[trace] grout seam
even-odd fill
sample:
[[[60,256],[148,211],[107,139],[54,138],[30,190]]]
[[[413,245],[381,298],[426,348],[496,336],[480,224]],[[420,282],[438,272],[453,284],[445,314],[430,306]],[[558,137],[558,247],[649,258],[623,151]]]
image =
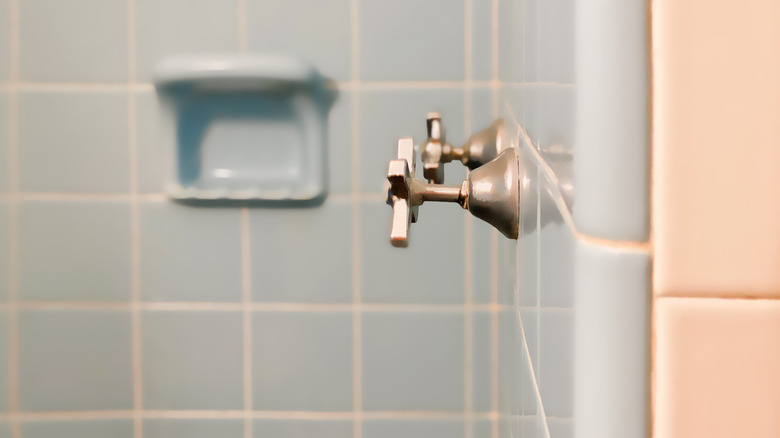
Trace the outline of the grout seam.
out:
[[[19,120],[18,88],[20,67],[19,63],[20,13],[20,0],[11,0],[9,5],[10,21],[11,80],[9,98],[8,169],[9,189],[10,195],[8,228],[9,236],[8,248],[9,254],[9,273],[8,277],[9,287],[8,295],[9,313],[9,336],[8,397],[11,434],[12,438],[22,438],[21,428],[19,423],[20,403],[20,397],[18,380],[20,355],[19,354],[19,311],[18,307],[19,297],[19,218],[18,187],[19,175],[18,132]]]
[[[240,212],[241,244],[242,282],[242,302],[240,306],[242,314],[243,356],[243,399],[245,415],[244,428],[244,438],[252,438],[253,426],[251,419],[248,415],[253,409],[253,393],[252,370],[253,366],[252,349],[252,326],[251,261],[251,227],[249,211],[247,207],[242,207]]]

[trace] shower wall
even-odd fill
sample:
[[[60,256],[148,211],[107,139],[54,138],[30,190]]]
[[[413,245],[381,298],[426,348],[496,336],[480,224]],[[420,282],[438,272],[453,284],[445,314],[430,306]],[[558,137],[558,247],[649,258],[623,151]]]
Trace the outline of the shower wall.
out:
[[[498,234],[451,205],[426,206],[413,230],[411,248],[402,251],[389,246],[390,209],[384,203],[384,175],[399,136],[423,138],[427,111],[440,111],[453,143],[491,122],[497,111],[497,9],[491,0],[198,0],[0,0],[0,437],[331,437],[495,437],[498,432],[498,290]],[[156,139],[157,101],[150,75],[157,60],[171,53],[276,51],[303,55],[337,83],[339,96],[329,120],[330,195],[322,206],[308,209],[203,208],[172,204],[163,194]],[[466,174],[458,166],[447,169],[450,182]]]

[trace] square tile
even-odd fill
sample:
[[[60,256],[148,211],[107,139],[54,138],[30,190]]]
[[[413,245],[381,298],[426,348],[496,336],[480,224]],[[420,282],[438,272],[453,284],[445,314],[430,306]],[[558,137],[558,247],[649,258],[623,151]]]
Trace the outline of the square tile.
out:
[[[196,208],[168,202],[160,203],[141,203],[139,208],[140,224],[140,249],[141,253],[140,280],[141,295],[144,300],[155,301],[240,301],[242,296],[241,241],[240,210],[233,208]]]
[[[53,437],[62,438],[133,438],[134,434],[134,428],[133,421],[129,419],[99,419],[101,420],[39,421],[26,421],[21,423],[22,436],[25,438],[49,438]]]
[[[243,379],[242,316],[241,312],[193,311],[180,312],[170,311],[147,311],[142,314],[143,384],[144,407],[148,409],[221,409],[225,410],[243,409]]]
[[[541,220],[542,224],[539,236],[539,251],[538,255],[539,271],[539,299],[542,307],[572,308],[574,304],[575,277],[575,261],[576,239],[569,225],[563,221],[559,210],[555,207],[543,210]]]
[[[493,422],[490,420],[483,420],[473,420],[473,430],[472,434],[473,438],[493,438],[493,432],[492,434],[493,426]]]
[[[350,18],[351,8],[349,0],[332,0],[325,2],[317,0],[298,0],[276,1],[248,0],[246,7],[246,21],[249,50],[295,54],[310,60],[323,74],[336,80],[345,81],[350,79]]]
[[[518,281],[519,281],[518,248],[517,241],[505,238],[503,235],[499,235],[497,245],[498,260],[497,273],[497,298],[498,304],[513,307],[517,305],[516,292],[519,286]]]
[[[371,90],[361,91],[359,103],[360,119],[359,133],[360,149],[360,191],[364,193],[385,193],[387,181],[386,177],[389,160],[397,158],[397,142],[399,138],[413,137],[417,145],[427,138],[426,119],[428,113],[434,111],[441,114],[449,142],[460,145],[468,137],[462,128],[465,118],[463,109],[464,91],[459,89],[430,89],[394,90]],[[448,166],[445,171],[448,180],[456,181],[450,177],[454,166]],[[422,166],[417,155],[418,176],[422,178]],[[388,7],[397,4],[391,2]]]
[[[108,193],[127,192],[129,188],[129,162],[127,96],[124,92],[103,91],[97,92],[76,92],[22,91],[19,96],[19,185],[21,191],[96,193]]]
[[[253,436],[256,438],[309,438],[313,437],[324,438],[353,438],[353,422],[342,420],[297,420],[275,419],[253,420]]]
[[[20,247],[19,274],[19,299],[30,301],[125,301],[130,300],[131,288],[131,265],[130,206],[126,203],[118,202],[24,201],[19,204],[19,243]]]
[[[575,269],[575,300],[577,304],[574,331],[575,360],[574,375],[574,409],[577,435],[642,436],[646,434],[649,396],[648,373],[650,326],[649,320],[651,265],[649,253],[627,248],[595,245],[584,240],[577,240]]]
[[[10,169],[9,155],[10,131],[10,103],[8,95],[5,91],[0,91],[0,193],[8,191],[10,184],[10,177],[9,173]],[[2,29],[2,23],[0,23],[0,29]]]
[[[131,339],[131,317],[129,312],[117,311],[21,310],[19,316],[19,386],[20,410],[27,411],[120,410],[133,408],[132,354]]]
[[[11,73],[10,69],[11,61],[11,28],[10,24],[11,12],[11,0],[0,0],[0,23],[0,82],[9,80]]]
[[[367,312],[362,316],[363,410],[396,411],[426,410],[433,411],[462,411],[464,404],[464,315],[460,313],[435,313]]]
[[[536,19],[538,24],[538,80],[542,82],[549,82],[563,84],[572,84],[575,80],[575,0],[542,0],[538,2]]]
[[[22,81],[67,82],[120,82],[128,79],[127,5],[123,0],[76,0],[72,1],[50,0],[26,0],[19,3],[19,16],[20,76]]]
[[[574,360],[574,311],[546,310],[542,309],[540,316],[539,336],[540,342],[538,377],[540,392],[546,415],[550,417],[573,417],[573,378],[575,365]]]
[[[380,0],[363,0],[359,7],[360,37],[359,59],[361,80],[378,81],[410,81],[414,80],[449,81],[464,80],[464,3],[460,1],[436,0],[399,0],[391,2]]]
[[[572,87],[544,84],[546,85],[527,85],[517,91],[519,94],[518,99],[523,117],[523,125],[537,149],[546,150],[557,148],[572,152],[575,136],[576,89]]]
[[[470,268],[472,269],[472,300],[476,303],[488,303],[492,301],[493,278],[493,263],[494,259],[493,232],[494,228],[488,224],[476,218],[466,216],[465,221],[471,221],[472,227],[472,263]]]
[[[412,225],[409,248],[398,248],[391,246],[389,237],[392,211],[386,204],[377,202],[361,203],[361,290],[363,302],[378,303],[464,303],[464,281],[462,273],[464,268],[464,241],[463,234],[465,213],[459,206],[430,203],[420,207],[418,222]],[[450,273],[446,275],[431,275],[437,273]]]
[[[330,111],[328,121],[328,146],[329,192],[336,194],[350,193],[352,189],[352,109],[352,91],[344,90],[338,90],[338,95]]]
[[[145,419],[143,425],[143,435],[147,438],[213,438],[217,437],[224,438],[243,438],[244,430],[244,421],[240,419]]]
[[[0,242],[4,242],[0,246],[0,303],[8,299],[8,292],[10,284],[10,273],[11,275],[10,258],[9,231],[10,209],[8,203],[4,201],[0,201]]]
[[[160,109],[157,95],[155,91],[137,91],[135,95],[137,166],[138,190],[142,193],[162,193],[165,175],[169,170],[163,164],[163,152],[160,139],[161,132]]]
[[[5,311],[0,311],[0,394],[8,394],[8,388],[9,384],[8,377],[8,369],[10,365],[9,348],[10,350],[10,322],[8,313]],[[8,403],[9,401],[7,396],[0,397],[0,412],[7,412],[9,409]]]
[[[135,8],[136,12],[136,73],[139,81],[147,82],[151,80],[154,67],[159,60],[170,55],[179,55],[183,53],[213,53],[236,52],[238,48],[238,3],[219,0],[201,0],[194,2],[183,0],[137,0]]]
[[[394,438],[398,437],[411,438],[448,438],[464,436],[464,422],[461,420],[426,420],[420,419],[400,420],[396,419],[378,420],[363,420],[363,438]]]
[[[780,376],[777,371],[780,367],[780,303],[776,300],[748,300],[703,298],[662,298],[655,301],[654,313],[656,334],[654,398],[654,431],[657,436],[672,438],[698,436],[727,437],[731,436],[764,437],[769,438],[780,434],[777,412],[780,405]],[[577,430],[581,426],[577,418]]]
[[[300,209],[254,209],[250,211],[250,224],[252,291],[253,301],[292,302],[352,302],[352,285],[351,204],[344,202],[327,202],[318,208]]]
[[[471,67],[473,80],[490,80],[493,76],[493,12],[494,2],[491,0],[472,0],[471,5],[472,35],[472,63]]]
[[[498,40],[498,77],[501,81],[518,83],[530,79],[525,78],[524,69],[535,60],[536,48],[534,44],[536,33],[536,23],[532,15],[526,15],[533,11],[531,3],[538,0],[498,0]]]
[[[519,414],[526,415],[536,415],[539,411],[539,401],[537,396],[538,388],[538,380],[540,364],[539,357],[539,341],[538,330],[539,318],[537,310],[521,310],[520,315],[520,333],[514,334],[516,345],[513,358],[517,370],[514,378],[516,383],[514,390],[517,394],[509,393],[504,396],[514,397],[511,402],[516,404],[516,409]],[[512,354],[513,348],[501,342],[499,352],[500,358]],[[503,333],[516,329],[512,327],[499,326],[499,339],[510,336]],[[501,384],[498,392],[511,391],[512,386]],[[503,369],[505,365],[499,362],[499,370]],[[501,383],[501,374],[498,379]]]
[[[352,392],[352,365],[353,361],[352,338],[352,312],[254,312],[252,321],[253,367],[253,407],[260,410],[305,411],[351,411],[353,407]]]
[[[472,377],[473,387],[473,399],[472,404],[474,412],[487,412],[492,410],[492,357],[492,313],[483,311],[478,311],[473,313],[473,340],[472,361],[473,373]]]
[[[550,438],[574,438],[574,429],[575,429],[573,421],[569,419],[548,419],[548,427]]]
[[[525,307],[537,306],[540,301],[540,249],[541,245],[539,219],[539,186],[534,190],[529,190],[529,195],[523,208],[528,210],[520,217],[520,231],[516,249],[518,284],[517,300],[519,305]],[[540,178],[540,173],[537,169],[531,170],[531,175]],[[499,235],[499,239],[504,237]]]

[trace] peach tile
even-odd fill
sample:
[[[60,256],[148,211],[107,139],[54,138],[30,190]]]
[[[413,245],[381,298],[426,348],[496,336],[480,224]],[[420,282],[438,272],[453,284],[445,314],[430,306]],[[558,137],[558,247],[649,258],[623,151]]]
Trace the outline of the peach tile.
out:
[[[655,289],[658,294],[670,296],[780,296],[780,146],[780,0],[653,0],[653,91],[654,95],[653,138],[653,227],[655,246]]]
[[[780,436],[780,300],[749,300],[686,298],[663,298],[657,300],[655,317],[656,351],[655,355],[654,438],[731,438],[735,437],[766,438]]]

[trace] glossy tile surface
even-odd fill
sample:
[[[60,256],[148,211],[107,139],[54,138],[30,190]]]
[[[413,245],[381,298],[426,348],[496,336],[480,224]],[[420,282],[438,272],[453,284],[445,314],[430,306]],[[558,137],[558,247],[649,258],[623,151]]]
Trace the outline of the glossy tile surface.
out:
[[[246,6],[246,16],[249,48],[253,51],[292,54],[303,57],[314,63],[323,74],[335,80],[350,80],[350,0],[332,0],[328,1],[308,0],[274,1],[248,0]]]
[[[18,106],[19,118],[19,187],[21,191],[34,192],[118,193],[129,191],[129,157],[127,107],[127,97],[125,92],[73,92],[25,91],[20,93]]]
[[[253,437],[258,438],[272,437],[277,438],[308,438],[313,436],[325,438],[349,438],[353,436],[353,425],[351,421],[335,420],[296,420],[274,419],[265,419],[263,420],[255,420],[253,424]]]
[[[349,203],[333,202],[312,209],[253,209],[250,213],[250,227],[252,275],[254,281],[252,285],[252,300],[259,302],[348,302],[352,300],[352,247],[344,243],[352,227],[351,209]]]
[[[242,315],[238,312],[205,312],[147,311],[142,314],[142,333],[143,382],[144,406],[148,409],[162,410],[173,409],[185,410],[204,409],[243,409],[243,384]]]
[[[198,301],[203,302],[240,301],[242,296],[241,269],[241,235],[240,212],[235,209],[201,209],[170,203],[146,203],[140,206],[139,216],[140,228],[140,287],[142,298],[151,301]]]
[[[298,411],[351,411],[353,406],[352,375],[352,312],[254,312],[252,317],[253,379],[253,406],[259,410]]]
[[[464,395],[463,361],[464,355],[463,332],[463,315],[455,313],[424,313],[369,312],[363,315],[362,355],[363,367],[363,410],[398,410],[463,411]]]
[[[243,420],[229,419],[146,419],[143,423],[143,433],[145,437],[152,438],[210,438],[214,437],[227,438],[242,438],[244,433],[244,424]]]
[[[80,311],[22,310],[19,315],[19,408],[24,411],[120,410],[133,408],[131,344],[131,319],[129,311]]]
[[[75,2],[65,2],[57,0],[32,0],[19,3],[19,57],[20,79],[26,81],[51,82],[121,82],[127,80],[128,56],[126,4],[120,0],[79,0]]]
[[[464,3],[444,0],[401,0],[390,2],[379,0],[366,0],[361,2],[359,10],[360,30],[360,49],[359,54],[361,79],[373,81],[398,80],[418,80],[443,81],[462,80],[464,76]]]
[[[53,437],[64,438],[132,438],[134,435],[134,430],[133,421],[128,419],[102,419],[100,420],[81,420],[59,421],[26,421],[21,423],[22,436],[25,438],[49,438]]]
[[[10,279],[9,277],[11,273],[10,258],[10,245],[0,245],[0,275],[4,279],[0,281],[0,304],[8,299],[8,292],[10,284]],[[9,242],[10,231],[9,226],[9,221],[11,212],[8,203],[0,200],[0,241]]]
[[[131,292],[131,244],[130,205],[119,202],[98,202],[64,201],[58,202],[26,201],[19,204],[19,299],[26,301],[129,301]]]
[[[10,357],[9,353],[10,341],[10,323],[9,316],[7,311],[0,311],[0,394],[8,394],[9,378],[8,370],[10,365]],[[7,412],[9,407],[8,405],[9,397],[2,397],[0,400],[0,412]]]
[[[366,438],[393,438],[397,437],[414,438],[439,438],[458,437],[464,435],[464,426],[463,421],[457,420],[363,420],[363,436]]]
[[[780,362],[780,303],[773,300],[735,300],[680,298],[662,298],[655,302],[655,326],[656,332],[654,429],[658,438],[689,437],[724,437],[735,436],[772,437],[780,434],[780,425],[777,421],[777,412],[780,405],[780,378],[777,373]]]
[[[10,68],[11,50],[11,35],[10,16],[11,4],[11,0],[2,0],[0,3],[0,8],[4,13],[0,15],[0,42],[0,81],[4,81],[9,79],[11,74]]]
[[[746,7],[725,2],[690,1],[680,2],[663,0],[654,3],[653,37],[654,51],[654,142],[654,236],[657,262],[654,277],[655,293],[664,296],[780,297],[780,247],[775,244],[780,238],[780,224],[776,219],[780,213],[780,189],[773,181],[780,171],[780,126],[777,122],[780,111],[780,84],[776,80],[780,72],[780,53],[774,49],[780,42],[780,31],[773,17],[780,15],[780,4],[765,0],[757,1]],[[726,131],[720,127],[725,123],[740,129]],[[707,8],[707,15],[699,16],[700,8]],[[723,89],[713,95],[713,86]],[[727,81],[735,86],[720,87]]]
[[[0,91],[0,194],[8,191],[10,183],[10,177],[9,173],[10,169],[9,155],[10,137],[10,131],[11,121],[10,114],[11,102],[8,93],[4,91]]]

